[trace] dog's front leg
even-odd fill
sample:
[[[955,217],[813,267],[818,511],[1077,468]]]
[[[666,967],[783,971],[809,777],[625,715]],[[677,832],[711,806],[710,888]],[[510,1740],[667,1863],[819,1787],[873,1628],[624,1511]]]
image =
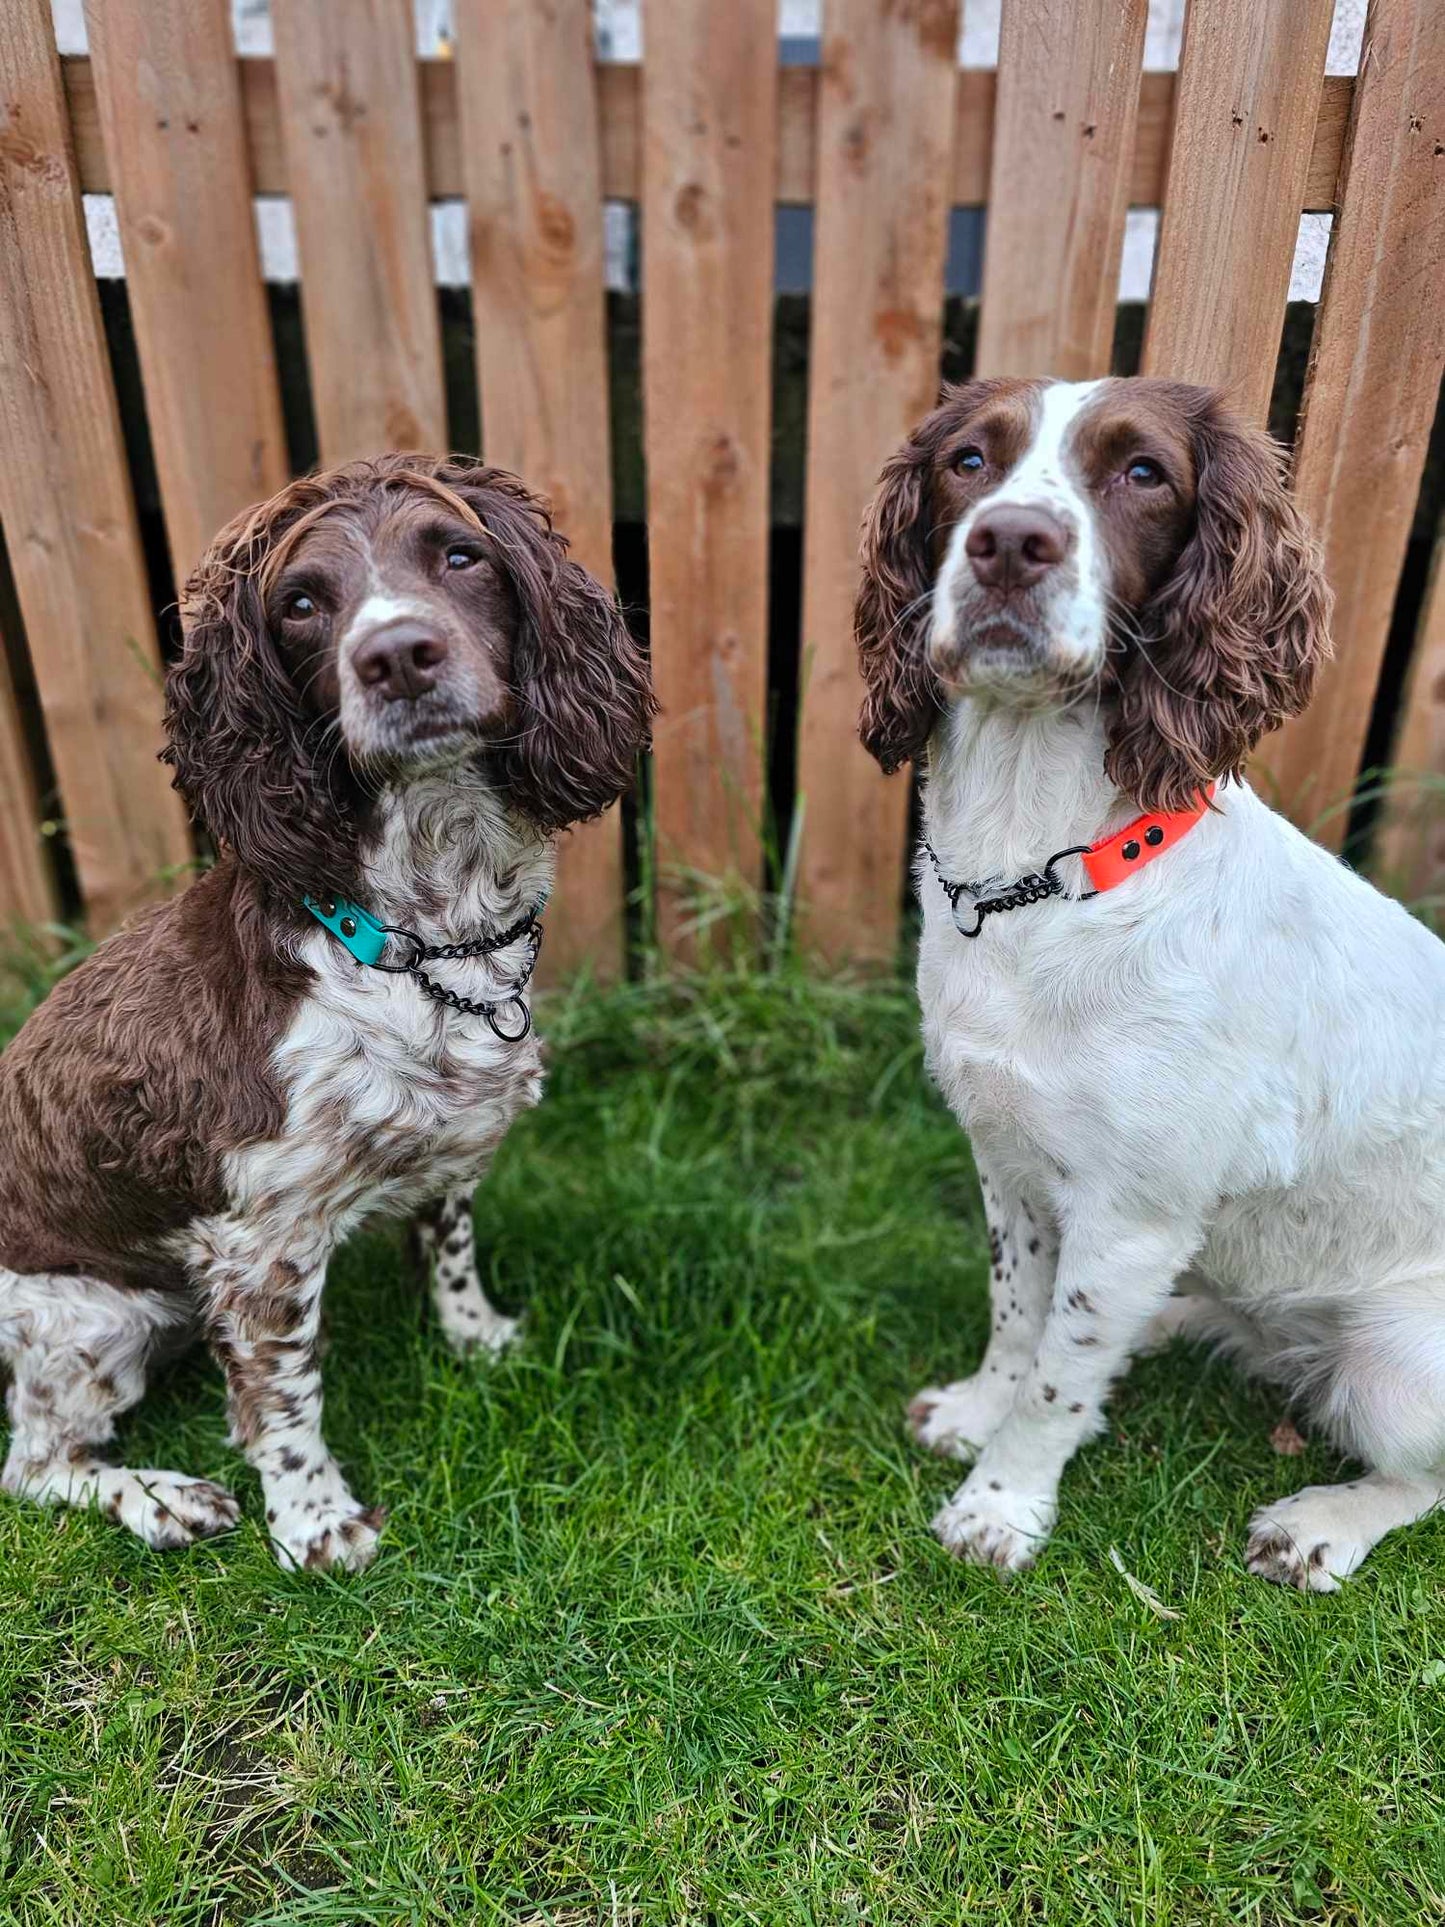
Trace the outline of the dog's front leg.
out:
[[[218,1257],[208,1278],[210,1346],[225,1370],[232,1437],[261,1478],[269,1533],[280,1563],[297,1567],[361,1569],[374,1555],[383,1514],[355,1499],[321,1435],[322,1396],[318,1341],[326,1256],[322,1251],[306,1264],[284,1256],[253,1263]]]
[[[1054,1526],[1059,1478],[1076,1449],[1101,1427],[1103,1405],[1113,1380],[1126,1368],[1156,1312],[1199,1243],[1196,1227],[1148,1225],[1112,1220],[1064,1229],[1050,1308],[1033,1358],[1020,1381],[1012,1406],[979,1457],[970,1476],[934,1520],[934,1529],[947,1548],[966,1559],[1011,1570],[1030,1565]]]
[[[1031,1205],[976,1145],[975,1156],[983,1198],[991,1258],[991,1331],[984,1359],[973,1376],[915,1394],[908,1407],[908,1423],[918,1441],[931,1449],[957,1458],[972,1459],[993,1435],[1010,1410],[1036,1350],[1050,1304],[1058,1257],[1058,1238],[1043,1209]]]
[[[421,1208],[416,1214],[415,1226],[424,1260],[428,1267],[435,1311],[451,1349],[460,1355],[479,1354],[498,1356],[519,1332],[520,1320],[500,1313],[483,1291],[477,1267],[471,1187],[457,1187]]]

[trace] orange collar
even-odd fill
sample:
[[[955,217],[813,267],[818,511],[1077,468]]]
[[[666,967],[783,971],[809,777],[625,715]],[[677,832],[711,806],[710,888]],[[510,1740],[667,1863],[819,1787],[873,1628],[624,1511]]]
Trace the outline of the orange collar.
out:
[[[1195,803],[1182,811],[1144,813],[1110,836],[1087,846],[1072,846],[1051,856],[1040,872],[1023,875],[1010,884],[991,888],[987,880],[974,884],[948,880],[930,842],[923,844],[952,910],[955,926],[963,937],[976,938],[987,916],[1063,894],[1065,884],[1054,868],[1067,857],[1079,855],[1092,887],[1080,901],[1115,888],[1184,838],[1206,812],[1216,790],[1212,782],[1198,793]],[[960,911],[960,898],[971,900]],[[972,925],[965,923],[965,915],[972,915]]]
[[[1116,887],[1183,839],[1207,811],[1216,789],[1212,782],[1196,796],[1196,802],[1185,810],[1142,814],[1112,836],[1092,844],[1080,852],[1095,895]]]

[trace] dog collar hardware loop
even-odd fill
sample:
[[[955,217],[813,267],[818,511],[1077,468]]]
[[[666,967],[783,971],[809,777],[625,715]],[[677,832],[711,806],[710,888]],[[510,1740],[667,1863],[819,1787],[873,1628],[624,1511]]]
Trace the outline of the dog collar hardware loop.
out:
[[[412,976],[426,997],[460,1014],[480,1016],[501,1042],[520,1043],[531,1031],[532,1017],[524,996],[533,974],[543,938],[541,915],[546,899],[497,935],[444,945],[427,945],[416,933],[401,926],[383,924],[361,906],[344,897],[302,898],[304,906],[362,965],[388,974]],[[469,960],[494,954],[524,939],[529,947],[521,972],[501,999],[489,1002],[469,999],[438,983],[421,968],[428,962]],[[396,962],[383,961],[389,945],[406,946],[409,953]]]
[[[1117,886],[1182,839],[1201,820],[1215,793],[1213,782],[1200,791],[1193,805],[1178,812],[1153,812],[1142,815],[1111,836],[1088,845],[1071,846],[1052,855],[1039,872],[1027,873],[1000,888],[987,880],[974,883],[949,880],[932,845],[926,838],[923,845],[949,904],[956,930],[967,939],[977,938],[987,916],[1018,908],[1064,893],[1065,884],[1054,868],[1069,856],[1079,856],[1093,887],[1075,900],[1086,901]],[[960,898],[971,899],[961,909]]]

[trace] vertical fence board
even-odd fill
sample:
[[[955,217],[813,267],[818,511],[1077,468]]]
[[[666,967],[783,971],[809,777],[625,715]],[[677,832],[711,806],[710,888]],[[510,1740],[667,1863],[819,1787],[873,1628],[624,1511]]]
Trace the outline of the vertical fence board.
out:
[[[852,635],[860,520],[885,458],[937,397],[955,86],[956,5],[946,0],[915,9],[881,9],[870,0],[827,0],[818,135],[818,183],[809,386],[803,615],[803,684],[798,793],[803,816],[799,887],[803,942],[830,956],[883,961],[896,951],[908,794],[906,778],[883,778],[857,740],[861,689]]]
[[[758,883],[766,679],[769,457],[777,54],[774,0],[646,0],[644,8],[643,359],[653,663],[664,714],[657,730],[654,792],[658,859],[666,876],[683,869]],[[683,895],[669,886],[662,896],[662,932],[676,938]]]
[[[162,885],[162,872],[191,854],[184,813],[157,758],[161,708],[155,633],[68,132],[60,74],[46,0],[8,0],[0,12],[0,510],[75,859],[92,926],[101,931]]]
[[[132,314],[173,565],[179,581],[189,572],[216,530],[236,512],[285,483],[287,462],[268,311],[259,267],[236,62],[233,58],[226,0],[88,0],[86,14],[102,129],[114,188]]]
[[[1296,453],[1294,490],[1322,540],[1335,597],[1336,660],[1327,669],[1312,708],[1266,744],[1261,760],[1286,808],[1336,846],[1347,824],[1343,805],[1358,774],[1445,363],[1445,9],[1438,0],[1372,0],[1364,49]]]
[[[0,635],[0,933],[13,923],[41,924],[57,915],[53,872],[42,843],[39,801],[32,775],[14,689],[6,658],[5,638]]]
[[[1085,379],[1109,371],[1140,87],[1147,0],[1006,0],[1003,10],[993,154],[977,364],[979,372]]]
[[[1267,414],[1321,93],[1334,0],[1191,0],[1185,23],[1170,162],[1143,359],[1144,371],[1224,387],[1244,412],[1261,421]]]
[[[603,582],[612,583],[612,518],[600,138],[589,0],[560,0],[543,8],[528,0],[461,0],[458,11],[457,66],[470,223],[474,309],[484,445],[488,460],[515,471],[548,498],[577,559]],[[548,962],[552,971],[586,962],[602,975],[615,975],[621,965],[623,880],[620,814],[615,810],[562,839]]]
[[[1379,878],[1386,887],[1399,890],[1407,900],[1429,899],[1445,928],[1445,531],[1443,527],[1434,552],[1433,567],[1402,705],[1391,762],[1397,774],[1385,801],[1377,843]]]
[[[295,210],[311,388],[322,455],[331,464],[387,449],[440,451],[447,442],[439,321],[430,244],[413,10],[408,0],[272,0],[277,80],[290,188]]]

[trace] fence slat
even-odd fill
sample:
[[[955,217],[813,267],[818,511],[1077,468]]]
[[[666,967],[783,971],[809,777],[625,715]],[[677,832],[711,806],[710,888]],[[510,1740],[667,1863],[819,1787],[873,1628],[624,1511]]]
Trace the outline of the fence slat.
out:
[[[1445,532],[1443,528],[1433,556],[1433,567],[1404,696],[1391,762],[1398,775],[1385,800],[1377,839],[1378,869],[1382,883],[1411,901],[1430,898],[1437,913],[1445,921]]]
[[[659,864],[758,883],[766,678],[769,451],[777,62],[774,0],[647,0],[644,7],[643,360],[653,663],[662,708],[653,765]],[[670,887],[662,895],[663,935],[676,937],[682,896]]]
[[[803,812],[799,889],[803,943],[832,957],[885,960],[896,951],[908,794],[906,778],[884,779],[856,739],[861,687],[852,630],[860,521],[884,460],[938,394],[947,223],[947,185],[955,80],[956,6],[882,10],[870,0],[828,0],[825,16],[809,384],[798,806]]]
[[[589,0],[566,0],[542,9],[528,0],[462,0],[457,17],[457,68],[469,208],[476,343],[484,444],[488,460],[514,470],[549,498],[579,562],[612,584],[612,508],[600,144]],[[547,965],[552,974],[586,962],[602,976],[616,975],[622,963],[624,889],[620,813],[615,811],[562,839]]]
[[[44,850],[40,830],[41,812],[7,660],[5,636],[0,635],[0,932],[15,923],[38,925],[57,916],[57,903],[53,872]]]
[[[428,221],[413,13],[410,0],[272,0],[278,92],[300,259],[303,317],[320,449],[327,463],[346,461],[388,448],[439,451],[447,446],[445,395]]]
[[[287,462],[267,303],[260,275],[239,91],[225,0],[88,0],[86,12],[102,128],[113,180],[130,304],[172,560],[178,580],[187,574],[216,530],[242,508],[283,485]]]
[[[1139,95],[1147,0],[1011,0],[1003,8],[994,145],[977,360],[981,374],[1057,375],[1074,381],[1109,371]]]
[[[1320,98],[1334,0],[1191,0],[1185,23],[1170,161],[1143,360],[1144,371],[1224,387],[1247,414],[1261,421],[1267,413]]]
[[[72,847],[91,924],[101,931],[162,886],[162,871],[189,859],[190,845],[183,809],[156,757],[161,741],[156,639],[70,144],[59,68],[46,0],[8,0],[0,10],[0,449],[0,510]]]
[[[1445,362],[1445,11],[1438,0],[1373,0],[1368,18],[1339,211],[1333,232],[1296,452],[1295,491],[1324,544],[1328,573],[1336,595],[1335,628],[1340,653],[1325,673],[1312,708],[1265,745],[1261,760],[1286,808],[1307,824],[1347,798],[1359,770]],[[1317,824],[1320,839],[1337,846],[1346,826],[1346,811],[1336,809]]]

